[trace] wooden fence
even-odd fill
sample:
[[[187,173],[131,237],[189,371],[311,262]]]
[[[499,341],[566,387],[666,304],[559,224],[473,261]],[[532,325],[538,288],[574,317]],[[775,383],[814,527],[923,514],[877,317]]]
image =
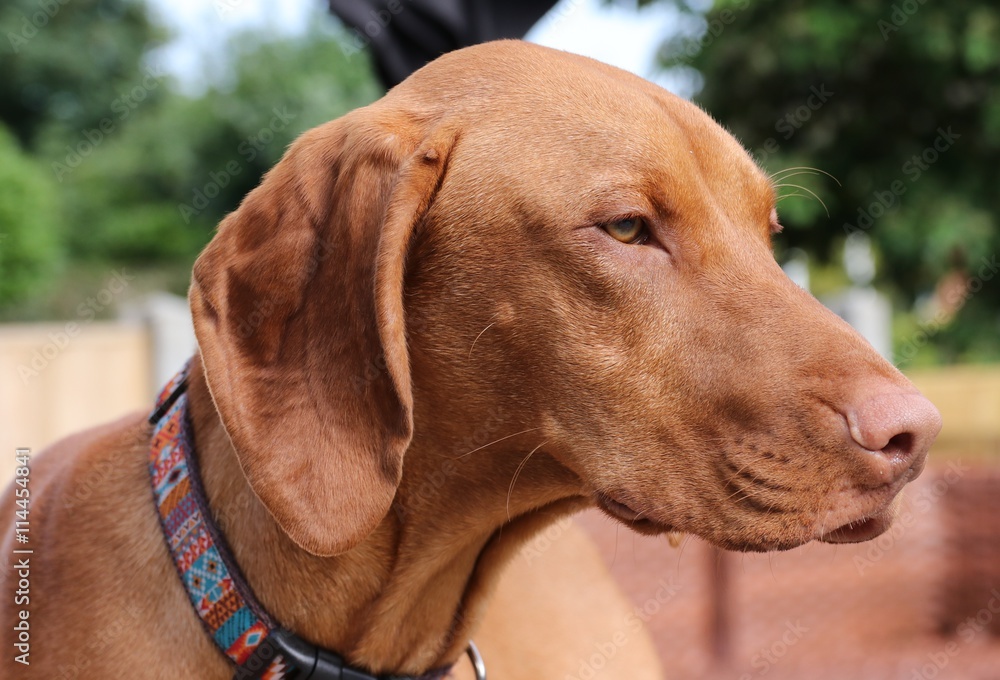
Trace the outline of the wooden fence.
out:
[[[84,327],[66,323],[11,325],[0,326],[0,474],[3,485],[12,474],[16,447],[28,447],[35,453],[56,439],[80,429],[109,420],[133,410],[148,407],[153,394],[150,335],[146,324],[134,324],[93,322]]]

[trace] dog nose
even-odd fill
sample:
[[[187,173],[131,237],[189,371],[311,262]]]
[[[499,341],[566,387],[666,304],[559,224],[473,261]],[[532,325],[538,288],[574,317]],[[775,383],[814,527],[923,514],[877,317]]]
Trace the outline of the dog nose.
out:
[[[942,421],[940,414],[934,405],[920,394],[912,393],[891,392],[878,394],[867,399],[859,407],[848,410],[846,417],[851,437],[855,443],[875,455],[869,457],[871,470],[882,483],[891,483],[910,470],[918,474],[923,466],[928,450],[941,429]]]

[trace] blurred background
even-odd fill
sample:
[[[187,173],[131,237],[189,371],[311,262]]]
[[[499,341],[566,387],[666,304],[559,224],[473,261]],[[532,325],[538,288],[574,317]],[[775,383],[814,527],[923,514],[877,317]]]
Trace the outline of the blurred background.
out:
[[[719,1],[499,0],[207,0],[7,0],[0,8],[0,374],[0,478],[9,478],[15,445],[39,449],[61,435],[149,404],[153,392],[193,350],[184,299],[192,263],[222,216],[234,208],[300,132],[378,98],[390,86],[441,52],[490,39],[518,36],[616,64],[697,102],[737,136],[779,185],[781,222],[775,253],[789,275],[857,327],[940,407],[946,423],[930,468],[910,491],[896,529],[871,543],[853,547],[811,546],[772,556],[727,555],[688,539],[679,548],[624,533],[594,514],[581,519],[605,552],[612,570],[649,620],[671,678],[1000,678],[1000,188],[1000,6],[990,0]],[[601,678],[598,650],[568,677]]]

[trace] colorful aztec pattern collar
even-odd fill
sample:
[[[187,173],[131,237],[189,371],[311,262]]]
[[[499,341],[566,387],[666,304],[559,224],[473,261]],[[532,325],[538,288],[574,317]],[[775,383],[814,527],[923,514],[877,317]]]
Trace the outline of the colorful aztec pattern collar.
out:
[[[179,575],[195,611],[214,643],[236,666],[234,680],[441,680],[449,674],[450,668],[439,669],[419,677],[375,676],[348,666],[339,655],[312,645],[279,626],[261,606],[247,583],[211,514],[201,482],[187,411],[186,391],[189,362],[162,390],[149,422],[154,426],[150,449],[149,466],[154,497],[165,539]]]

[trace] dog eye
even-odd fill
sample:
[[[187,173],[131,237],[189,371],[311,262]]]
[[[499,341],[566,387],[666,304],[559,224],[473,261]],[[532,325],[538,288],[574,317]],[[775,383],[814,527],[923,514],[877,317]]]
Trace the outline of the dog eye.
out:
[[[603,225],[604,230],[615,239],[623,243],[630,244],[642,244],[648,239],[648,231],[645,223],[643,219],[636,217],[632,217],[614,221],[607,224]]]

